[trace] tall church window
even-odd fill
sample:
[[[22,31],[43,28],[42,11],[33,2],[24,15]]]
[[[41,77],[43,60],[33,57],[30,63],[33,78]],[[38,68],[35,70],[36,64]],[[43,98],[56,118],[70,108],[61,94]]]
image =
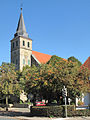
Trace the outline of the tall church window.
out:
[[[12,62],[14,65],[14,60]]]
[[[23,59],[23,63],[25,66],[25,59]]]
[[[16,46],[18,46],[18,41],[16,41]]]
[[[17,58],[16,60],[16,66],[18,63]]]
[[[28,65],[30,65],[30,60],[28,60]]]
[[[28,41],[27,46],[30,47],[30,43]]]
[[[13,43],[13,49],[14,47],[14,41]]]
[[[25,46],[25,41],[23,41],[23,46]]]

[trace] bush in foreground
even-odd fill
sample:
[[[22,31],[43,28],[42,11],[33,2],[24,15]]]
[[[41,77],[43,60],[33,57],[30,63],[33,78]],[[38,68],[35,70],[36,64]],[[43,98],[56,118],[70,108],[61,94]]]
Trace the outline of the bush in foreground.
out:
[[[51,117],[49,116],[60,117],[65,117],[65,106],[63,105],[61,106],[45,106],[39,107],[35,106],[31,107],[31,114],[34,116],[44,116]],[[77,116],[90,116],[90,110],[75,110],[75,106],[73,105],[68,105],[67,108],[68,113],[67,111],[68,117]]]

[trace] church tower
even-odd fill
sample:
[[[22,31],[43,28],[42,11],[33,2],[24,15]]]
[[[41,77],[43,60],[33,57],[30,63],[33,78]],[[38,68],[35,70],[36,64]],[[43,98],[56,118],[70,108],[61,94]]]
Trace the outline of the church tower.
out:
[[[16,65],[16,69],[18,70],[22,70],[23,68],[23,66],[27,65],[31,66],[31,62],[32,48],[32,41],[29,37],[26,31],[26,30],[23,17],[22,13],[22,9],[21,7],[21,12],[17,28],[16,33],[15,32],[14,37],[11,41],[11,63],[15,64]]]

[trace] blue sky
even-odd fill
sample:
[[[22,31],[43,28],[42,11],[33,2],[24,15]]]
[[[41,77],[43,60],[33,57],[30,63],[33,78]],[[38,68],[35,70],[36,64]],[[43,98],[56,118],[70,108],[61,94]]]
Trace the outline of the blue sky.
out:
[[[80,60],[83,64],[90,55],[89,53],[90,51],[90,0],[2,0],[1,2],[0,0],[0,64],[3,62],[10,62],[10,41],[14,36],[15,31],[16,33],[17,24],[19,19],[20,13],[20,7],[21,1],[23,1],[23,14],[24,20],[26,27],[27,33],[28,31],[29,36],[33,41],[33,50],[44,53],[52,55],[56,55],[66,59],[71,56],[73,56]]]

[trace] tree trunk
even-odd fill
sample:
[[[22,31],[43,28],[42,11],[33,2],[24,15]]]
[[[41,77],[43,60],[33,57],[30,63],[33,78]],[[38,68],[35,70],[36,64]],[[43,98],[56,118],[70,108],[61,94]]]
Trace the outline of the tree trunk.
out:
[[[8,111],[8,95],[6,95],[6,111]]]

